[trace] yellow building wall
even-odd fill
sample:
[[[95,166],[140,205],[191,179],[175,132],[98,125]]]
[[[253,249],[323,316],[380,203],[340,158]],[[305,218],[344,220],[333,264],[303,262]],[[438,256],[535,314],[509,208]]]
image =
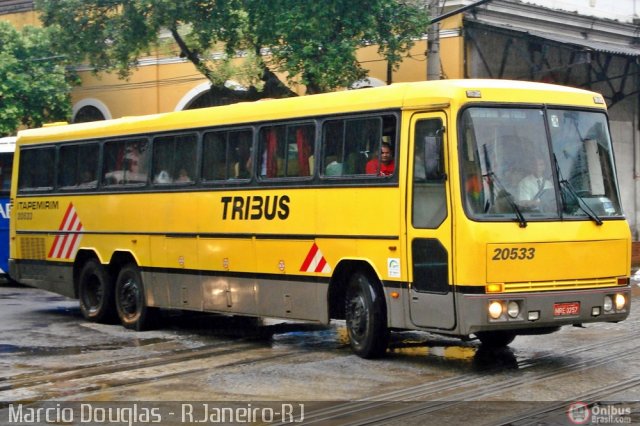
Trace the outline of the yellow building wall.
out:
[[[41,26],[41,23],[37,17],[36,13],[33,11],[28,12],[23,12],[1,15],[0,16],[0,20],[10,22],[15,28],[20,29],[26,25],[37,26]]]
[[[162,64],[144,65],[135,70],[128,79],[124,80],[118,78],[117,74],[109,74],[103,73],[96,75],[89,71],[80,72],[82,85],[72,91],[72,101],[74,105],[83,100],[90,99],[97,99],[108,107],[112,118],[172,111],[184,95],[197,86],[207,81],[201,74],[197,72],[192,64],[187,62],[173,64]]]
[[[72,91],[72,103],[75,107],[79,104],[95,104],[94,100],[106,106],[112,118],[174,111],[186,95],[208,82],[190,62],[176,60],[168,61],[166,57],[159,55],[155,57],[145,58],[145,64],[136,69],[127,80],[122,80],[114,73],[102,73],[96,76],[89,70],[80,71],[81,85]],[[391,83],[426,80],[427,63],[425,54],[427,46],[426,40],[422,39],[417,41],[396,70],[392,74]],[[459,36],[440,38],[440,59],[442,64],[443,78],[463,78],[463,37]],[[387,63],[377,52],[377,46],[368,46],[358,52],[357,57],[371,77],[387,83]],[[10,21],[17,29],[27,25],[42,26],[36,13],[32,11],[0,16],[1,20]],[[441,22],[440,31],[460,29],[462,25],[462,15],[456,15]],[[304,86],[291,87],[296,93],[304,94]]]

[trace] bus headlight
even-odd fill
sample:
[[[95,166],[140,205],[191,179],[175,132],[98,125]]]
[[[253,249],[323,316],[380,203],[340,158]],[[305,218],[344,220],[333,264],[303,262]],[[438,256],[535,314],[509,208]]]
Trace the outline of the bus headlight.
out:
[[[622,294],[616,294],[615,297],[615,306],[616,310],[623,310],[626,304],[626,299],[624,295]]]
[[[605,296],[604,299],[603,304],[603,308],[605,312],[611,312],[611,311],[613,308],[613,302],[611,297],[609,296]]]
[[[498,319],[502,316],[503,310],[503,306],[501,302],[499,301],[491,301],[488,308],[489,314],[489,316],[493,319]]]
[[[507,312],[510,318],[517,318],[519,314],[520,309],[519,304],[515,301],[510,301],[507,305]]]

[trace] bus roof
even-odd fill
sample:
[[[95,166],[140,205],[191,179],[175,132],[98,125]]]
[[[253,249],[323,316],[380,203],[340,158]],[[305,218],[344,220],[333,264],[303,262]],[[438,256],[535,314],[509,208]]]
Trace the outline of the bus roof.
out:
[[[19,143],[40,143],[141,134],[179,129],[194,129],[209,126],[248,124],[269,120],[289,119],[297,117],[309,117],[343,113],[389,109],[415,109],[454,104],[460,105],[471,102],[489,102],[570,105],[605,108],[604,102],[596,105],[595,98],[603,99],[599,94],[586,90],[543,83],[492,79],[464,79],[401,83],[396,83],[388,86],[336,92],[282,99],[264,100],[175,112],[121,118],[109,120],[75,124],[50,126],[18,132]],[[480,98],[466,96],[469,90],[479,92]]]

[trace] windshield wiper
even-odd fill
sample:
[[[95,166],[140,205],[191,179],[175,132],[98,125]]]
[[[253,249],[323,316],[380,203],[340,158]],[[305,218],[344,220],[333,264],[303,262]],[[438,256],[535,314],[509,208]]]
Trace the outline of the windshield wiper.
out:
[[[570,182],[565,179],[561,179],[559,182],[562,186],[568,190],[568,191],[577,202],[578,207],[592,220],[599,226],[603,224],[603,222],[598,216],[588,205],[577,193]]]
[[[588,205],[577,193],[573,187],[571,183],[562,176],[557,158],[555,153],[553,153],[553,158],[559,183],[563,187],[567,189],[568,191],[576,201],[579,208],[592,220],[599,226],[603,224],[602,220],[596,214]],[[566,205],[565,202],[564,197],[561,192],[561,198],[563,206],[563,211]]]
[[[516,215],[520,227],[523,228],[527,226],[527,222],[525,218],[510,192],[506,190],[506,189],[499,179],[493,171],[490,170],[482,177],[491,179],[492,183],[496,184],[500,192],[500,193],[512,208]]]
[[[490,184],[496,184],[499,190],[504,194],[504,198],[512,208],[516,215],[518,220],[520,228],[525,228],[527,224],[526,220],[520,209],[510,193],[504,186],[496,175],[493,171],[491,166],[490,157],[489,157],[486,144],[482,144],[483,151],[487,173],[482,175],[484,179],[485,178],[490,178]],[[493,198],[493,191],[490,192]],[[492,188],[492,185],[489,186]]]

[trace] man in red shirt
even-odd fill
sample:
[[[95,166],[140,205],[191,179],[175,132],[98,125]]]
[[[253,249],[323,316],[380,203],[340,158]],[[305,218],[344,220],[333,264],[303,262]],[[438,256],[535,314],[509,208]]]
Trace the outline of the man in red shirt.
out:
[[[383,176],[389,176],[393,174],[395,168],[395,164],[393,156],[393,151],[391,146],[389,143],[383,142],[381,146],[380,161],[377,157],[371,160],[366,164],[366,174],[377,174]]]

